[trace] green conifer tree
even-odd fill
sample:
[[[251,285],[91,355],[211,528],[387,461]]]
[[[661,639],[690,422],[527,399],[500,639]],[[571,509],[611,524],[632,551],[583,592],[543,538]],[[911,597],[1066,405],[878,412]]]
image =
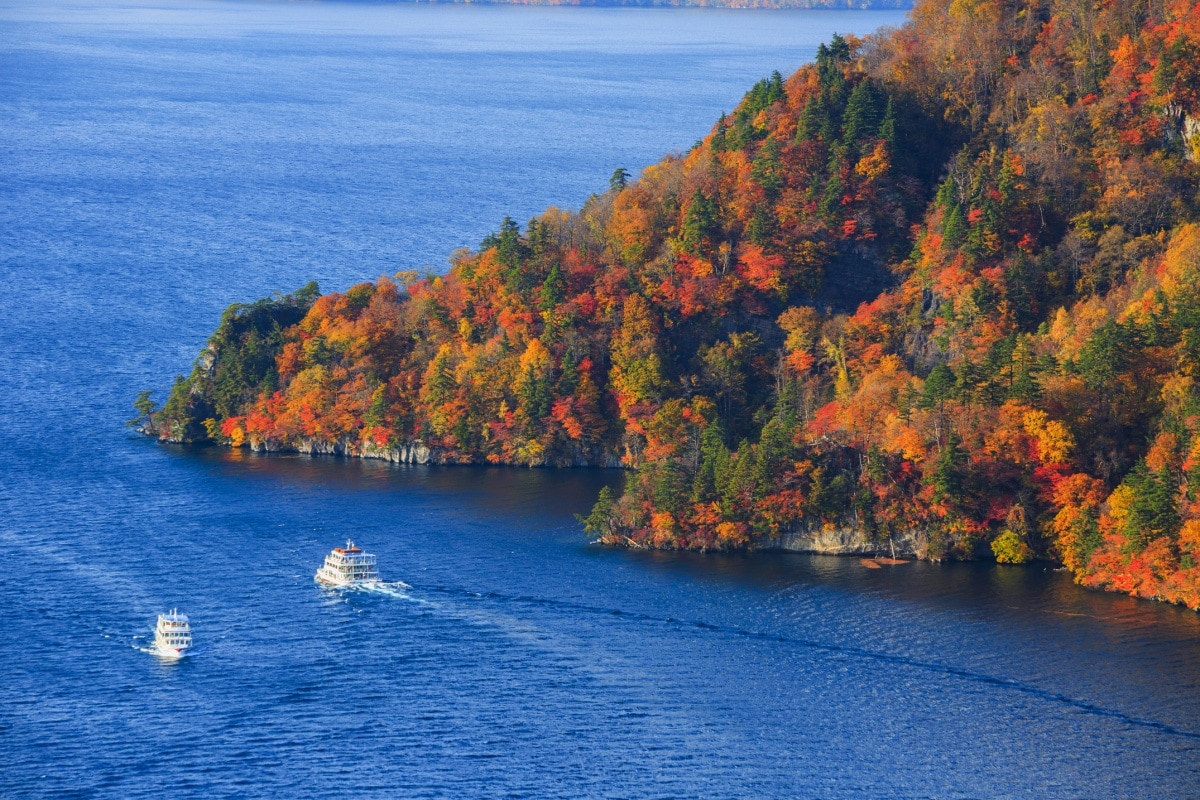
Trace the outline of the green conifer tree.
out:
[[[850,95],[843,117],[843,132],[842,143],[853,152],[858,152],[861,144],[864,140],[877,134],[881,122],[882,112],[879,99],[871,81],[863,78],[855,86]]]

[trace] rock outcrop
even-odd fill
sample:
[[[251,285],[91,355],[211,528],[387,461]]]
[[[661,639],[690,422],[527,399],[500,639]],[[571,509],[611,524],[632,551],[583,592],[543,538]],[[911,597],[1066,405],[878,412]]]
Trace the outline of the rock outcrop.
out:
[[[626,467],[615,453],[589,457],[583,452],[575,452],[568,458],[526,463],[510,461],[490,461],[454,454],[442,448],[430,447],[415,441],[392,447],[382,447],[370,442],[343,440],[329,441],[303,437],[295,445],[269,441],[252,441],[247,446],[255,452],[297,452],[310,455],[324,455],[382,460],[394,463],[448,465],[490,464],[510,466],[541,467],[568,467],[622,469]]]
[[[904,533],[880,540],[872,539],[865,530],[859,527],[845,525],[841,526],[817,526],[783,533],[758,545],[756,549],[835,555],[885,555],[901,558],[925,558],[928,553],[928,540],[924,534],[914,531]]]

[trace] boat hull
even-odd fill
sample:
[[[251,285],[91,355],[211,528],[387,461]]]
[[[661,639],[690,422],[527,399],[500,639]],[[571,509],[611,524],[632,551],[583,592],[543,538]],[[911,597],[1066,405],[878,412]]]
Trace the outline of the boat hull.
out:
[[[314,577],[314,580],[321,585],[333,587],[376,584],[380,583],[380,579],[376,577],[364,579],[358,579],[348,580],[339,578],[335,576],[329,576],[319,571]]]
[[[190,648],[185,648],[181,649],[165,645],[156,644],[153,648],[153,653],[161,658],[168,659],[178,659],[183,657],[189,652]]]

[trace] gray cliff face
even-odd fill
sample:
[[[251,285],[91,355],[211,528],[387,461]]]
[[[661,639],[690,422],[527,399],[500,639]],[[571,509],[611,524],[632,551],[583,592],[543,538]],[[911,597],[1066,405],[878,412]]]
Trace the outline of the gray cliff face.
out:
[[[893,556],[907,558],[923,558],[927,555],[928,545],[927,537],[920,532],[910,531],[895,535],[889,540],[876,541],[869,538],[863,529],[852,526],[813,526],[812,528],[786,532],[759,545],[757,549],[836,555]]]
[[[298,452],[311,455],[327,455],[384,460],[392,463],[445,465],[452,464],[489,464],[494,462],[453,454],[441,448],[427,446],[420,442],[409,442],[393,447],[379,447],[373,443],[354,440],[343,440],[329,441],[307,438],[302,438],[293,444],[268,441],[250,443],[251,449],[257,452]],[[540,466],[575,467],[625,468],[619,458],[611,453],[598,458],[589,458],[584,452],[575,452],[571,457],[527,463],[511,462],[498,462],[503,465],[535,467]]]
[[[1182,133],[1186,148],[1186,157],[1192,161],[1197,161],[1200,157],[1200,119],[1195,118],[1188,116],[1184,116],[1183,120]]]

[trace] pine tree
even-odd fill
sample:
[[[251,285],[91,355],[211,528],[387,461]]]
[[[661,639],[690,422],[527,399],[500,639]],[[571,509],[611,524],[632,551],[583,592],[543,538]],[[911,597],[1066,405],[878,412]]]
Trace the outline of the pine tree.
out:
[[[844,191],[844,187],[838,170],[834,169],[827,182],[821,195],[819,206],[820,213],[827,218],[834,218],[840,215]]]
[[[777,226],[775,216],[772,210],[763,205],[757,205],[746,231],[746,236],[750,242],[764,248],[770,245],[775,235]]]
[[[527,225],[526,238],[530,254],[536,259],[544,258],[549,249],[551,231],[547,225],[539,223],[537,219],[531,219]]]
[[[726,134],[726,130],[728,126],[728,117],[723,111],[716,125],[711,142],[711,150],[715,153],[723,152],[727,149]]]
[[[657,510],[677,514],[683,510],[689,495],[686,474],[681,463],[675,459],[668,459],[642,466],[651,485],[651,497]]]
[[[583,526],[586,533],[602,538],[611,535],[613,530],[615,504],[610,487],[604,485],[599,493],[596,502],[587,517],[577,514],[576,518]]]
[[[1040,387],[1035,373],[1037,362],[1029,347],[1030,339],[1029,335],[1021,335],[1017,340],[1012,353],[1012,380],[1009,395],[1012,399],[1028,404],[1037,400],[1040,395]]]
[[[684,216],[681,233],[681,242],[684,248],[689,254],[699,257],[711,257],[717,229],[715,203],[697,189],[692,197]]]
[[[886,142],[890,150],[894,152],[896,143],[896,132],[895,109],[893,100],[889,95],[886,105],[885,111],[877,133],[878,138]]]
[[[867,138],[875,135],[878,131],[881,120],[881,111],[878,97],[869,79],[862,79],[855,86],[850,95],[843,117],[843,133],[842,142],[848,148],[856,152],[860,144]]]
[[[784,177],[784,172],[781,160],[781,146],[774,138],[768,137],[757,154],[753,163],[751,172],[752,176],[762,187],[769,198],[774,198],[783,185]]]
[[[963,466],[966,460],[966,455],[960,445],[957,435],[951,430],[938,454],[931,482],[934,501],[944,504],[961,502],[963,491]]]
[[[553,264],[542,285],[539,300],[539,308],[544,312],[554,311],[563,301],[565,296],[565,283],[562,277],[558,264]]]
[[[451,347],[448,343],[442,345],[426,369],[422,391],[422,399],[427,406],[434,408],[444,403],[449,399],[455,385],[451,367]]]
[[[798,121],[795,139],[797,143],[817,138],[827,144],[831,141],[834,129],[833,118],[825,92],[819,92],[806,103]]]
[[[139,393],[133,405],[138,414],[138,416],[125,422],[128,426],[142,427],[148,427],[151,423],[157,407],[154,401],[150,399],[152,392],[150,389]]]
[[[758,444],[754,448],[755,456],[754,475],[755,497],[760,498],[770,492],[774,485],[776,478],[788,462],[792,451],[791,442],[794,432],[784,420],[777,417],[770,419],[762,429]]]
[[[612,174],[609,180],[610,189],[614,192],[618,193],[626,187],[631,176],[629,170],[623,167],[618,167]]]
[[[1125,325],[1110,319],[1098,328],[1085,345],[1076,362],[1079,370],[1088,386],[1107,395],[1111,393],[1118,375],[1126,369],[1137,338],[1132,325]]]
[[[1178,509],[1178,483],[1166,468],[1152,473],[1143,460],[1127,475],[1123,485],[1132,490],[1133,501],[1130,506],[1123,531],[1126,538],[1126,553],[1140,553],[1153,540],[1163,536],[1174,535],[1178,530],[1180,523]]]
[[[692,502],[706,502],[721,496],[725,490],[728,478],[730,452],[724,443],[724,432],[718,423],[714,422],[706,426],[701,435],[700,452],[700,463],[693,482]]]
[[[968,229],[965,215],[961,206],[955,202],[950,207],[943,222],[943,234],[942,249],[949,251],[957,250],[965,240]]]
[[[749,501],[753,498],[755,490],[755,461],[751,446],[747,440],[743,439],[732,457],[731,469],[727,471],[728,477],[721,490],[722,510],[728,519],[741,521],[746,516]]]

